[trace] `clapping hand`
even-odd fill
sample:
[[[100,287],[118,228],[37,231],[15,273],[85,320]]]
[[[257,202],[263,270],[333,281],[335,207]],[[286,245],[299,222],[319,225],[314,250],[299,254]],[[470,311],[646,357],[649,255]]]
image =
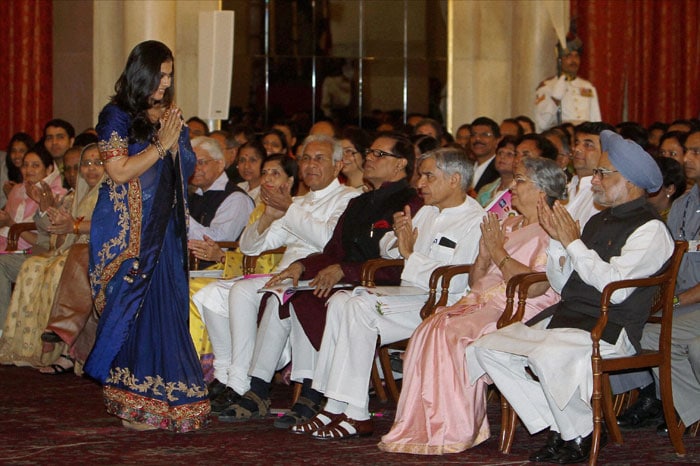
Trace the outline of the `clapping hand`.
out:
[[[480,251],[483,244],[483,247],[490,257],[498,256],[495,253],[503,248],[505,241],[505,235],[497,216],[492,213],[488,213],[484,218],[480,227],[482,233],[480,243]]]
[[[565,248],[572,242],[580,238],[580,225],[579,221],[573,219],[567,210],[557,200],[551,209],[544,199],[538,200],[538,216],[539,222],[543,229],[554,239],[560,242]]]
[[[39,204],[40,211],[45,212],[50,207],[57,205],[58,201],[51,190],[51,188],[43,181],[36,183],[26,181],[25,184],[25,188],[28,196],[33,200]]]
[[[407,259],[412,253],[418,234],[418,229],[413,227],[412,222],[411,211],[409,206],[405,206],[404,211],[395,213],[393,217],[394,223],[393,229],[398,241],[398,246],[399,252],[403,258]]]

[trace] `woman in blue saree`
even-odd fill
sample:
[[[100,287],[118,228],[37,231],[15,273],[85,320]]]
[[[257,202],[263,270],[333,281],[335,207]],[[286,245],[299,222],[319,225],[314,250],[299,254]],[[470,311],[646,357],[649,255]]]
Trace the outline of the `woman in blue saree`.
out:
[[[210,409],[200,364],[189,334],[188,321],[187,229],[186,182],[194,169],[195,157],[190,145],[187,128],[182,122],[180,110],[172,105],[173,56],[168,47],[158,41],[146,41],[136,46],[130,54],[124,71],[115,86],[116,93],[100,114],[97,128],[100,150],[109,178],[102,186],[93,216],[90,246],[90,279],[95,306],[101,315],[95,345],[85,365],[85,372],[102,383],[107,411],[121,418],[125,426],[139,430],[162,429],[183,433],[205,426]]]

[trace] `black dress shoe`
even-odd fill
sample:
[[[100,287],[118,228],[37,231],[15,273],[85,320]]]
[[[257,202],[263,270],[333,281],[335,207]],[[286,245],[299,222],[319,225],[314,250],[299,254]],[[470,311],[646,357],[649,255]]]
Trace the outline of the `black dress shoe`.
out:
[[[232,388],[226,386],[224,390],[215,398],[211,402],[211,414],[218,414],[226,409],[240,400],[241,396],[235,392]]]
[[[559,452],[555,458],[553,458],[551,462],[559,464],[567,464],[584,462],[588,460],[592,444],[592,433],[585,437],[580,436],[571,440],[565,441],[563,446],[559,450]],[[599,452],[607,443],[607,435],[604,429],[601,434]]]
[[[618,417],[617,423],[621,428],[634,429],[640,428],[655,424],[663,418],[663,411],[661,402],[654,398],[645,396],[638,399],[633,406]]]
[[[215,399],[219,394],[225,390],[226,385],[221,382],[216,378],[211,382],[207,385],[208,392],[208,396],[209,400]]]
[[[574,439],[565,442],[552,462],[560,464],[567,464],[583,462],[588,460],[590,452],[592,440],[592,434],[587,435],[589,436],[583,437],[580,436]]]
[[[534,462],[551,462],[558,454],[560,449],[565,443],[558,432],[550,431],[545,445],[541,448],[529,456],[529,461]]]

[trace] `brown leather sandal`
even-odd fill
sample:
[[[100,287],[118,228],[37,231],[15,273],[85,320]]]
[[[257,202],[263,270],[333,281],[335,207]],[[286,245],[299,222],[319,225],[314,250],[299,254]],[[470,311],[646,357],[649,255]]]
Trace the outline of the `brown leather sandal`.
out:
[[[373,421],[370,419],[360,421],[349,418],[343,413],[334,419],[331,423],[317,430],[311,434],[312,438],[319,440],[341,440],[359,437],[371,436],[374,431]],[[355,432],[351,434],[344,424],[353,427]]]
[[[309,420],[307,422],[295,425],[290,427],[289,431],[296,434],[311,434],[319,429],[328,425],[332,423],[339,414],[330,413],[324,410],[320,412],[315,416]],[[327,420],[326,422],[318,416],[324,416]]]

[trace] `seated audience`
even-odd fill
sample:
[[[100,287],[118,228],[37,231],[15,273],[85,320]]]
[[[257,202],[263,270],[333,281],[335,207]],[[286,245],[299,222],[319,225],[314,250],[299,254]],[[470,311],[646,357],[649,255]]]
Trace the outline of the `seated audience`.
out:
[[[680,164],[684,164],[685,143],[688,136],[688,132],[676,131],[669,131],[661,136],[659,146],[658,155],[661,157],[668,157],[677,160]]]
[[[26,133],[19,132],[13,135],[9,143],[5,161],[6,169],[6,179],[0,179],[0,185],[2,188],[0,206],[4,207],[7,200],[7,196],[12,188],[17,184],[22,182],[22,176],[21,172],[22,160],[24,156],[35,144],[32,138]]]
[[[483,186],[478,193],[476,199],[482,207],[486,207],[495,199],[508,189],[510,189],[513,182],[513,176],[515,152],[516,143],[517,139],[512,136],[504,136],[497,145],[495,162],[494,167],[499,174],[499,178]]]
[[[46,326],[58,284],[70,247],[77,243],[87,243],[89,237],[91,216],[96,202],[99,188],[105,178],[103,164],[96,144],[92,144],[83,149],[80,159],[80,174],[69,211],[62,206],[53,206],[46,209],[47,230],[51,233],[51,252],[31,257],[26,260],[20,269],[8,311],[8,315],[0,344],[0,363],[9,364],[37,366],[47,366],[41,371],[50,374],[61,374],[71,370],[74,365],[67,354],[62,354],[65,350],[65,345],[56,344],[52,352],[43,352],[41,336]]]
[[[671,342],[671,373],[674,407],[684,425],[688,426],[700,420],[700,336],[700,265],[698,259],[700,253],[694,248],[690,248],[681,263],[676,284],[674,303],[674,313]],[[700,239],[700,215],[696,215],[700,207],[700,131],[690,132],[686,140],[685,171],[688,178],[695,181],[693,188],[675,201],[668,217],[668,226],[674,239],[688,241],[696,241]],[[661,402],[657,399],[655,386],[653,384],[642,389],[637,402],[617,419],[619,425],[630,428],[642,427],[654,422],[661,422],[663,418]],[[660,336],[660,324],[646,324],[641,342],[642,348],[657,349]],[[658,429],[660,433],[665,433],[667,429],[664,422]],[[653,369],[655,379],[658,379],[658,369]]]
[[[485,213],[475,200],[467,195],[473,172],[473,164],[461,149],[445,148],[428,152],[420,157],[418,185],[425,203],[413,218],[408,207],[393,215],[393,231],[387,232],[380,241],[381,256],[395,259],[404,258],[401,285],[415,289],[411,295],[379,297],[369,292],[339,291],[329,299],[326,323],[316,363],[312,361],[301,363],[314,368],[312,389],[326,395],[327,401],[324,410],[308,421],[292,427],[292,432],[310,434],[316,438],[338,439],[372,434],[373,426],[368,409],[369,397],[367,392],[378,336],[384,345],[408,338],[421,321],[420,311],[427,298],[431,273],[439,266],[454,264],[473,263],[478,251],[481,220]],[[467,287],[467,277],[461,274],[450,283],[449,305],[457,301]],[[286,418],[290,426],[301,420],[289,414],[275,422],[278,427]],[[299,359],[295,353],[293,364],[300,364]]]
[[[546,158],[552,160],[556,160],[558,155],[557,149],[548,139],[541,135],[533,133],[520,137],[516,145],[515,158],[516,165],[523,157],[537,157]]]
[[[429,118],[424,118],[416,123],[414,128],[413,135],[424,135],[429,136],[435,139],[439,142],[443,136],[443,132],[442,127],[439,122],[433,119]]]
[[[362,129],[355,127],[348,127],[341,134],[340,140],[343,150],[343,164],[341,172],[345,179],[345,184],[348,186],[361,189],[367,189],[363,177],[363,167],[365,155],[365,150],[370,147],[371,140],[368,134]]]
[[[581,234],[576,222],[560,204],[556,203],[553,209],[539,202],[539,221],[552,238],[560,242],[567,252],[546,270],[552,289],[561,290],[561,301],[542,312],[527,324],[515,323],[477,340],[467,350],[467,363],[471,381],[475,381],[486,373],[509,402],[531,434],[550,428],[546,444],[529,457],[533,462],[575,463],[587,460],[590,452],[593,422],[590,400],[592,389],[591,345],[590,331],[599,316],[602,289],[611,281],[647,277],[657,272],[672,254],[673,242],[666,227],[646,198],[645,192],[656,192],[662,185],[662,176],[655,162],[641,147],[609,130],[600,133],[603,153],[594,172],[593,185],[595,202],[608,208],[590,218]],[[600,343],[601,356],[608,357],[631,355],[639,351],[642,332],[654,290],[627,288],[613,292],[607,329]],[[564,261],[572,261],[573,273],[561,273],[569,269],[559,266]],[[539,379],[533,379],[526,370],[527,366]]]
[[[74,144],[75,138],[75,128],[68,122],[61,119],[52,119],[44,125],[43,142],[45,147],[51,155],[59,169],[63,169],[63,157],[68,149]]]
[[[262,164],[267,155],[265,149],[261,143],[255,140],[252,140],[241,145],[238,151],[237,164],[238,172],[244,181],[238,184],[254,201],[257,206],[261,202],[260,195],[260,177]]]
[[[521,126],[523,128],[524,134],[528,134],[535,133],[535,124],[533,120],[529,117],[524,115],[520,115],[515,117],[515,119]]]
[[[506,118],[501,122],[500,127],[500,131],[502,136],[509,136],[517,138],[521,138],[524,134],[523,128],[518,121],[512,118]]]
[[[685,193],[686,189],[686,179],[683,167],[679,162],[674,159],[667,157],[660,157],[655,159],[659,167],[663,177],[663,181],[662,188],[657,192],[649,195],[649,201],[656,209],[663,220],[666,221],[671,207],[675,200]]]
[[[192,116],[185,122],[189,128],[189,136],[191,140],[197,137],[205,136],[209,136],[209,129],[207,125],[203,120],[196,116]]]
[[[273,128],[265,132],[262,136],[260,140],[266,151],[267,155],[279,153],[290,154],[290,149],[286,138],[284,134],[281,130]]]
[[[464,351],[467,346],[481,335],[494,331],[505,306],[505,291],[508,280],[516,274],[545,270],[546,252],[549,238],[538,222],[537,203],[543,199],[549,204],[565,196],[566,178],[554,162],[532,158],[526,158],[515,167],[512,204],[520,215],[507,218],[501,225],[493,213],[484,218],[478,255],[469,278],[470,288],[462,299],[454,305],[440,309],[418,327],[411,338],[404,360],[404,379],[394,424],[390,432],[382,438],[379,448],[385,451],[421,454],[439,454],[459,452],[485,441],[490,435],[486,411],[487,382],[482,378],[472,385],[466,370]],[[558,295],[547,288],[538,296],[528,301],[525,318],[529,318],[558,300]]]
[[[224,250],[212,239],[205,236],[203,240],[190,239],[187,246],[194,256],[201,261],[214,261],[215,265],[208,269],[222,269],[222,278],[226,280],[243,275],[243,254],[238,250]],[[262,170],[261,183],[262,189],[273,191],[281,189],[295,196],[298,184],[297,165],[295,160],[285,154],[274,154],[266,158]],[[192,299],[193,295],[207,285],[217,280],[216,278],[202,277],[191,277],[189,282],[190,298],[190,333],[195,344],[195,348],[200,356],[213,353],[204,323],[198,310]],[[269,254],[257,258],[255,273],[269,273],[274,268],[281,258],[281,254]],[[262,216],[268,206],[262,201],[253,211],[248,218],[248,225],[252,224]]]
[[[238,401],[219,415],[220,420],[228,422],[242,421],[266,415],[269,410],[269,385],[290,340],[293,359],[291,379],[303,383],[301,396],[288,416],[301,420],[308,420],[318,412],[321,394],[311,388],[314,354],[319,348],[325,322],[326,300],[335,291],[334,286],[342,281],[355,285],[360,284],[360,272],[365,261],[379,257],[379,244],[383,235],[391,229],[393,214],[408,205],[412,216],[422,203],[414,189],[409,187],[408,181],[413,170],[414,148],[405,136],[395,133],[380,134],[366,152],[365,179],[372,184],[373,189],[353,199],[342,214],[322,252],[300,258],[287,266],[266,284],[271,286],[289,278],[295,283],[300,279],[311,281],[314,291],[302,291],[295,293],[285,305],[280,305],[277,299],[268,295],[265,302],[261,307],[264,311],[256,337],[252,358],[249,362],[250,388]],[[378,284],[399,284],[399,272],[394,268],[377,274]],[[290,424],[282,420],[275,425],[286,429]],[[239,310],[232,305],[230,312],[234,315]],[[307,181],[308,172],[303,175]]]
[[[192,147],[196,156],[195,170],[189,183],[197,189],[189,198],[189,218],[188,240],[202,240],[205,236],[214,241],[234,241],[238,239],[254,207],[254,202],[243,190],[230,180],[224,170],[225,166],[224,156],[216,140],[206,137],[192,138]]]
[[[267,250],[285,246],[286,250],[275,270],[282,270],[294,261],[320,251],[331,236],[335,225],[350,199],[358,195],[358,190],[341,185],[337,179],[342,166],[342,148],[338,142],[326,136],[309,136],[303,144],[299,167],[310,190],[307,194],[293,198],[286,189],[263,189],[261,197],[266,206],[262,216],[245,228],[240,241],[240,249],[243,254],[257,255]],[[268,278],[252,278],[238,281],[222,280],[208,285],[192,297],[206,324],[215,357],[214,366],[214,380],[210,385],[210,395],[213,413],[220,413],[238,400],[250,387],[249,371],[257,332],[258,312],[262,296],[257,292],[266,282]]]
[[[70,191],[76,189],[78,177],[79,179],[81,154],[83,146],[73,146],[67,150],[63,158],[64,163],[63,166],[63,187]]]

